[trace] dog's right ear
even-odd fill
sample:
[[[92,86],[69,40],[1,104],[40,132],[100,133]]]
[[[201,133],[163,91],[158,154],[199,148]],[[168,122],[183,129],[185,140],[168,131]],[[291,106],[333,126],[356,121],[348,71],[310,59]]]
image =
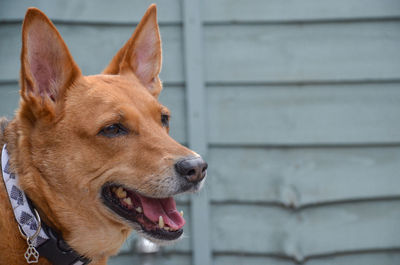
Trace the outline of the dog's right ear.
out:
[[[81,71],[74,61],[67,47],[56,28],[46,15],[36,8],[28,8],[23,24],[22,34],[21,69],[21,95],[23,99],[31,104],[31,106],[35,105],[42,110],[47,110],[54,113],[57,104],[63,102],[63,98],[68,87],[81,75]]]

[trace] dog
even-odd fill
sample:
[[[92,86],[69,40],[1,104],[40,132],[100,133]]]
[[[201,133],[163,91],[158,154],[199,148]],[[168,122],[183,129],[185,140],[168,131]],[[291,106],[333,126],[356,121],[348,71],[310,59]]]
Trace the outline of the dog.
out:
[[[173,242],[182,237],[185,221],[182,213],[177,210],[173,196],[181,193],[196,192],[203,186],[207,173],[207,163],[196,153],[172,139],[169,135],[170,111],[157,100],[163,86],[159,77],[162,60],[161,42],[155,5],[151,5],[131,36],[100,75],[83,76],[58,31],[46,15],[36,8],[29,8],[23,21],[20,81],[20,105],[13,120],[9,121],[3,118],[0,122],[0,143],[3,148],[2,157],[8,156],[7,165],[2,164],[2,175],[18,178],[19,192],[25,194],[36,221],[33,231],[48,232],[49,239],[55,237],[56,247],[73,252],[84,261],[71,263],[43,256],[39,246],[33,244],[34,237],[19,229],[5,182],[0,181],[0,264],[7,265],[27,264],[27,258],[37,259],[38,264],[107,264],[108,257],[115,255],[132,230],[159,244]]]

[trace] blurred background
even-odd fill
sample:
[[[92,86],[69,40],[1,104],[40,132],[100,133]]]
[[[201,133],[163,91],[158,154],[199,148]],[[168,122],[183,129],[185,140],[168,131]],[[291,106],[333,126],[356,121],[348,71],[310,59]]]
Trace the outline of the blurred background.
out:
[[[164,61],[161,77],[165,84],[160,100],[172,110],[171,134],[180,142],[190,146],[204,155],[209,163],[208,182],[200,195],[178,197],[178,208],[184,210],[187,221],[185,238],[173,246],[158,248],[132,235],[117,257],[111,258],[111,265],[140,264],[247,265],[276,264],[338,265],[351,264],[374,265],[400,265],[400,0],[162,0],[156,1],[163,43]],[[18,86],[21,22],[27,7],[36,6],[45,12],[55,23],[85,75],[99,73],[129,37],[151,1],[131,0],[78,0],[62,1],[48,0],[32,1],[0,0],[0,114],[11,118],[18,104]]]

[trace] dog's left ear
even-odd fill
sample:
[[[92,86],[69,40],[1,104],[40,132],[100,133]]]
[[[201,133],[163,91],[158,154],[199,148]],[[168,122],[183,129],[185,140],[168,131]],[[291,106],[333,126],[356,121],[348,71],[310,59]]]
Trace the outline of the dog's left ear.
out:
[[[132,36],[118,52],[103,72],[103,74],[118,74],[131,73],[133,72],[140,81],[149,91],[154,96],[157,98],[162,89],[161,82],[159,78],[159,74],[161,70],[162,60],[162,54],[161,41],[157,19],[156,5],[152,4],[147,10]]]

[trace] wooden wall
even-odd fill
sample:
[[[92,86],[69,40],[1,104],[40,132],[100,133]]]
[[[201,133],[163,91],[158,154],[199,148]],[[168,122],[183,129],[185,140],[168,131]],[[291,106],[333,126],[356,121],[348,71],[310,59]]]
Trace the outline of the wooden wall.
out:
[[[400,0],[394,0],[268,0],[159,0],[158,4],[165,63],[161,75],[165,86],[161,99],[172,111],[172,135],[181,142],[200,149],[210,163],[208,183],[200,196],[180,198],[179,205],[187,214],[186,238],[174,246],[164,248],[156,255],[139,255],[132,252],[133,238],[110,263],[116,265],[152,262],[156,264],[231,265],[357,264],[370,265],[400,264]],[[151,1],[118,0],[22,1],[0,0],[0,113],[11,116],[18,103],[18,82],[21,21],[27,6],[37,6],[47,13],[57,26],[85,75],[100,72],[131,33]]]

